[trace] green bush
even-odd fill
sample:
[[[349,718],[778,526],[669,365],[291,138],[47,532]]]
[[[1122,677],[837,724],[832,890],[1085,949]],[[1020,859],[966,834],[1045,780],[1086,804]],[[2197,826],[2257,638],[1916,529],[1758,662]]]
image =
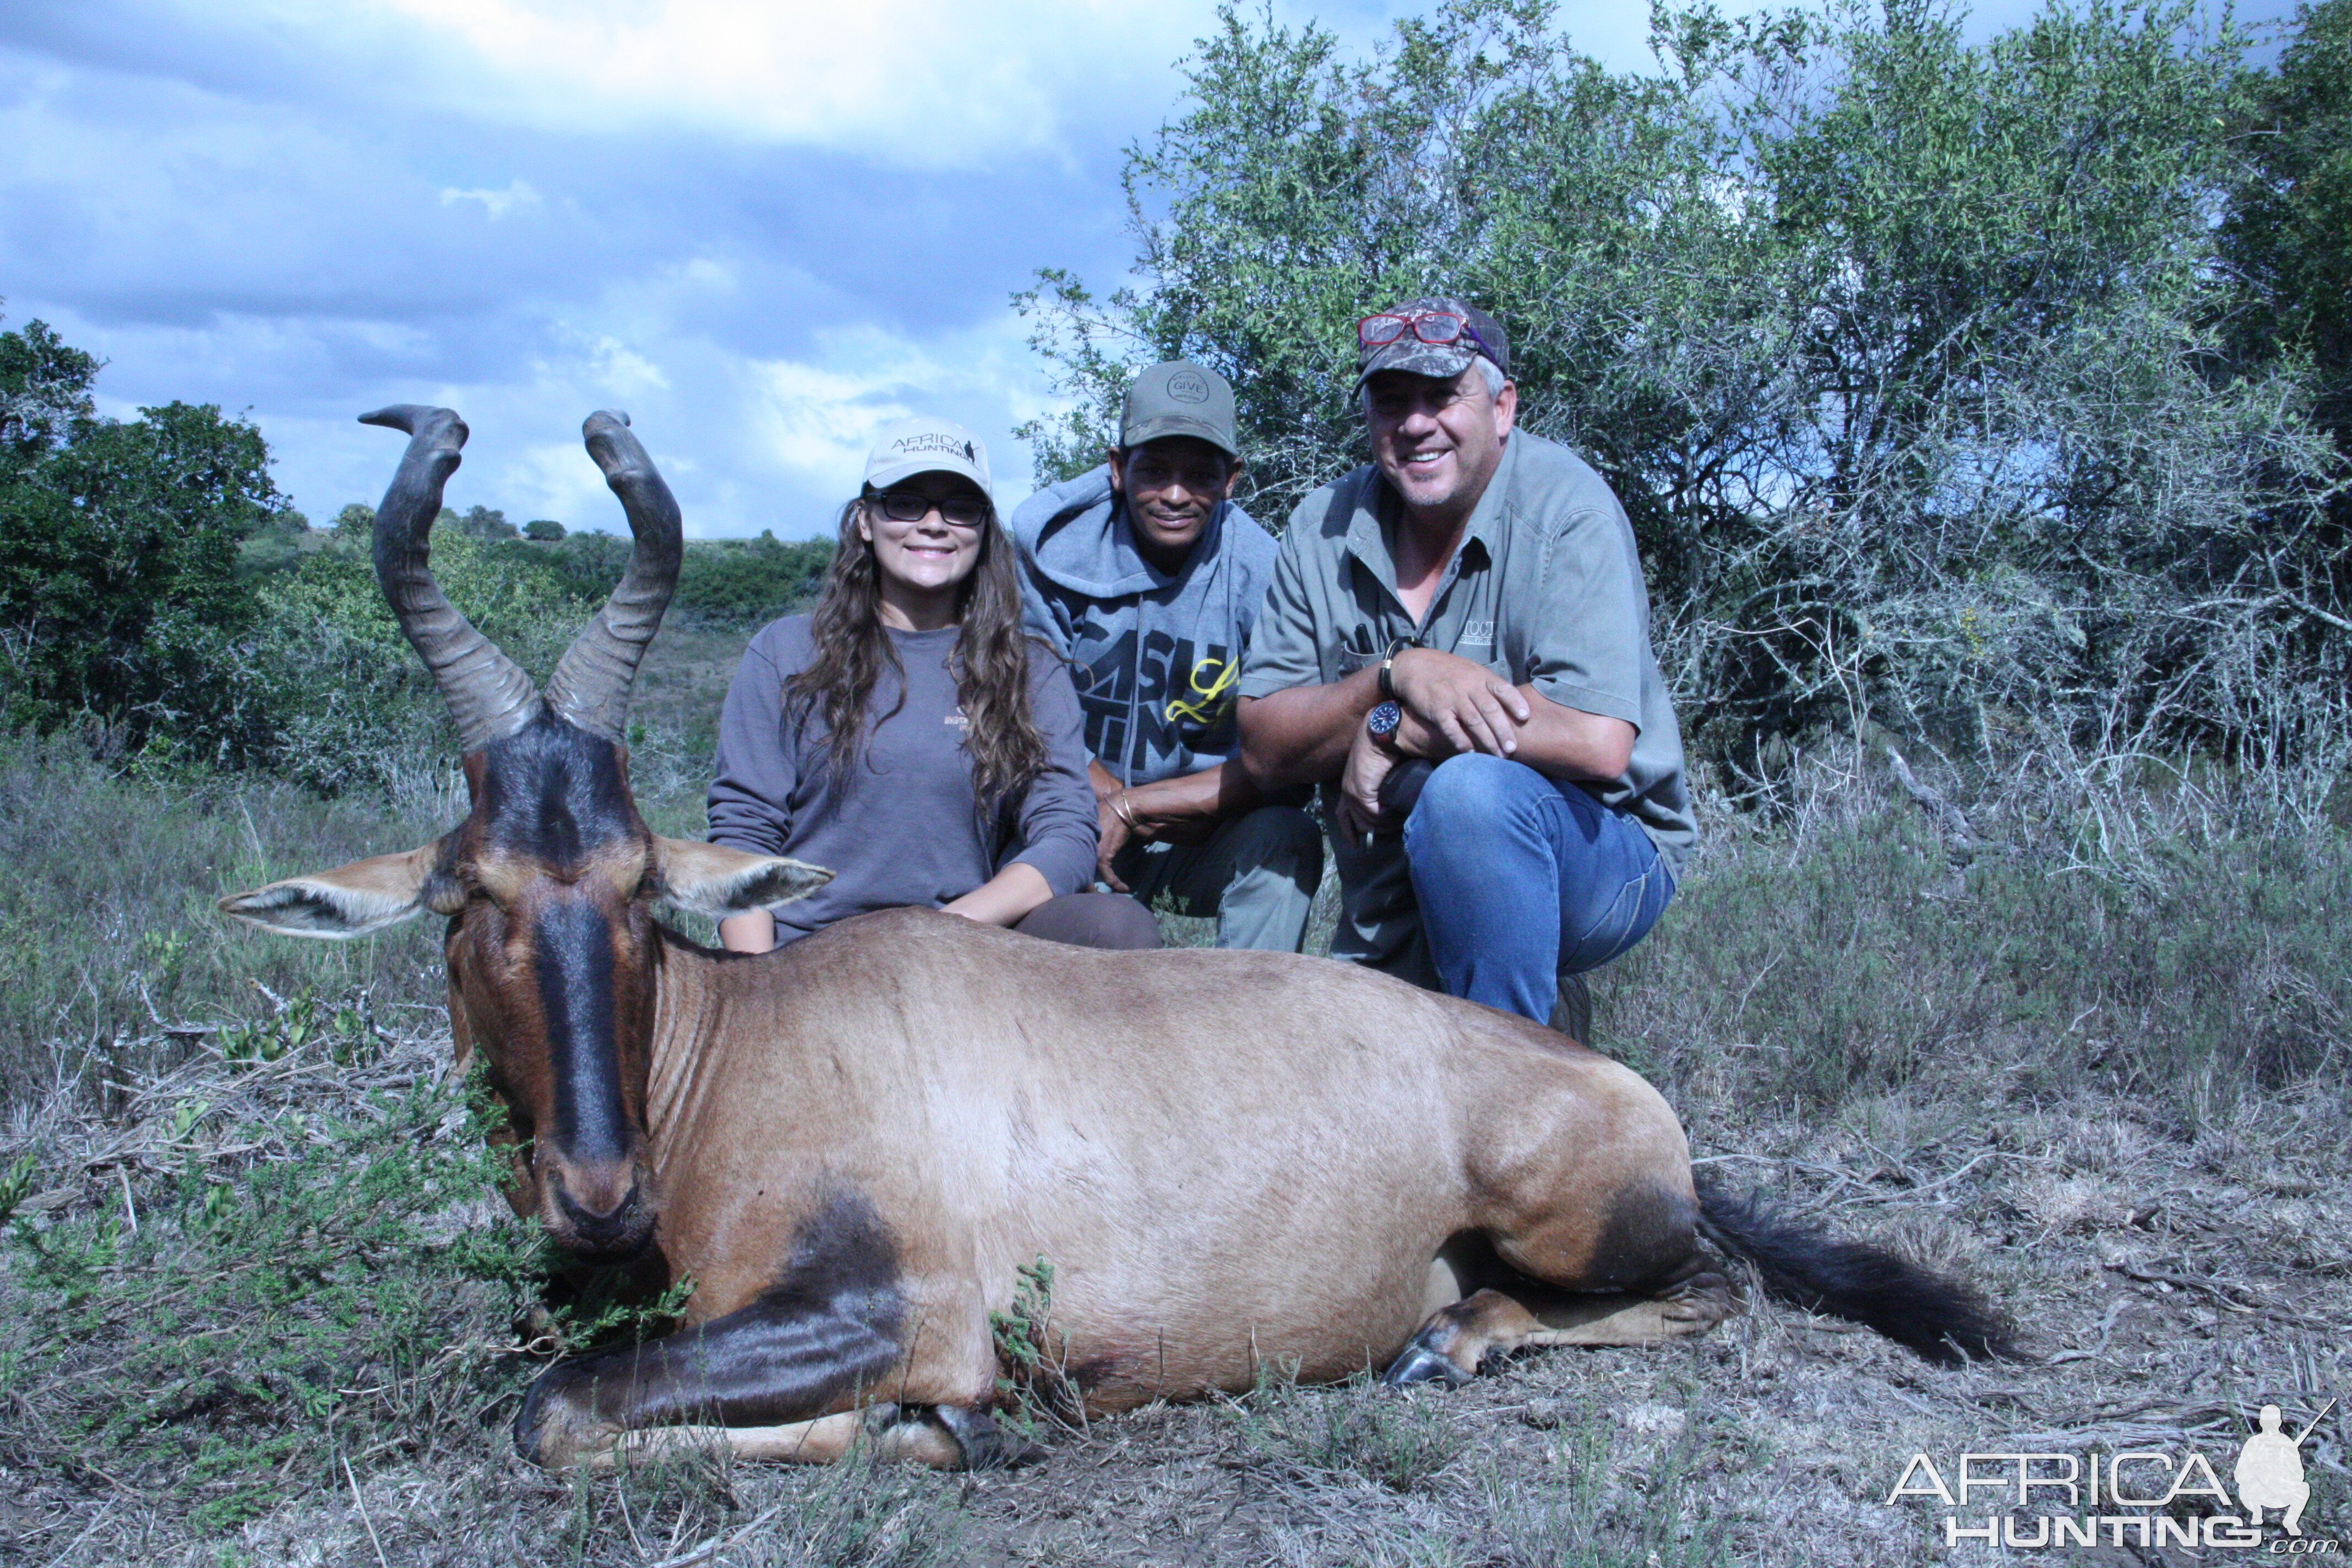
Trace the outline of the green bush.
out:
[[[2063,743],[2112,756],[2193,746],[2238,759],[2326,758],[2352,721],[2352,560],[2322,503],[2345,472],[2314,419],[2327,390],[2296,350],[2254,353],[2219,218],[2248,180],[2247,146],[2276,152],[2269,191],[2232,233],[2285,246],[2266,278],[2340,281],[2343,225],[2325,222],[2341,157],[2341,51],[2342,0],[2306,11],[2313,41],[2288,55],[2299,89],[2271,95],[2281,134],[2237,138],[2252,82],[2239,34],[2200,28],[2186,5],[2054,6],[1980,45],[1967,41],[1960,14],[1912,0],[1732,18],[1701,4],[1655,13],[1656,71],[1612,72],[1574,48],[1545,0],[1448,0],[1369,53],[1230,5],[1185,63],[1186,98],[1126,163],[1137,284],[1100,298],[1063,269],[1016,299],[1074,411],[1024,428],[1048,473],[1097,462],[1135,368],[1182,353],[1234,381],[1258,516],[1279,527],[1293,503],[1364,456],[1352,385],[1356,319],[1402,296],[1448,292],[1479,300],[1509,330],[1521,425],[1586,452],[1624,500],[1643,544],[1660,650],[1695,751],[1766,779],[1791,739],[1878,724],[1989,754],[2004,726],[2039,725]],[[2292,196],[2291,228],[2263,217]],[[2315,345],[2326,312],[2302,312]]]
[[[321,551],[261,585],[259,614],[250,635],[236,645],[229,677],[248,694],[261,761],[278,775],[328,794],[394,785],[421,768],[442,768],[454,759],[455,742],[445,703],[383,602],[369,561],[353,552]],[[480,542],[458,531],[435,535],[432,569],[447,597],[522,668],[542,680],[605,597],[618,574],[591,590],[578,574],[547,560],[549,547],[506,542]]]
[[[675,605],[678,611],[706,622],[749,631],[778,616],[798,611],[815,597],[831,563],[835,544],[829,539],[781,543],[766,531],[755,539],[697,541],[688,547]]]
[[[509,1320],[539,1279],[540,1239],[530,1226],[486,1214],[482,1195],[502,1163],[482,1141],[486,1124],[457,1089],[404,1073],[373,1090],[321,1100],[273,1065],[320,1060],[329,1039],[355,1060],[376,1046],[367,1030],[287,1012],[253,1026],[226,1071],[184,1099],[154,1104],[142,1156],[93,1184],[66,1171],[68,1206],[15,1218],[0,1244],[0,1300],[11,1322],[40,1326],[0,1349],[0,1447],[14,1463],[104,1475],[173,1503],[199,1530],[226,1526],[273,1506],[289,1480],[324,1488],[453,1436],[481,1442],[474,1413],[516,1391],[518,1359],[483,1332]],[[241,1114],[215,1116],[215,1097],[236,1103]]]
[[[128,424],[96,416],[90,395],[97,363],[37,321],[0,339],[0,723],[51,730],[85,713],[103,721],[114,745],[136,748],[156,734],[188,752],[227,763],[247,760],[257,739],[248,692],[218,678],[226,647],[254,622],[257,602],[238,570],[240,542],[298,531],[268,475],[268,455],[257,429],[211,406],[170,403]]]

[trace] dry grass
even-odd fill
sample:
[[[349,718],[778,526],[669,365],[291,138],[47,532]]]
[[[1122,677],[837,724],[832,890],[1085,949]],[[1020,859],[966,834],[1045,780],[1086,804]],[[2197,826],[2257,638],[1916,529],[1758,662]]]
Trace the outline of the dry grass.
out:
[[[2056,873],[2032,858],[1984,852],[1957,874],[1924,816],[1873,776],[1822,788],[1769,827],[1722,823],[1664,926],[1595,986],[1600,1045],[1635,1062],[1677,1100],[1700,1156],[1735,1184],[1769,1186],[1801,1213],[1974,1274],[2017,1312],[2039,1360],[1941,1373],[1864,1332],[1761,1301],[1701,1341],[1654,1349],[1527,1355],[1458,1394],[1266,1386],[1230,1402],[1150,1409],[1056,1439],[1049,1458],[1013,1474],[948,1478],[858,1466],[807,1472],[691,1456],[620,1477],[568,1482],[515,1461],[503,1423],[536,1363],[513,1339],[495,1281],[455,1282],[415,1393],[320,1423],[251,1512],[207,1528],[170,1477],[57,1437],[68,1400],[0,1353],[0,1559],[14,1563],[1114,1564],[1775,1564],[1852,1568],[1993,1560],[1981,1547],[1944,1548],[1936,1509],[1884,1501],[1910,1454],[2193,1445],[2224,1475],[2253,1407],[2276,1401],[2298,1422],[2352,1382],[2352,1130],[2345,1088],[2352,846],[2324,822],[2247,814],[2188,823],[2176,802],[2143,801],[2136,856]],[[350,1113],[373,1076],[428,1073],[446,1044],[430,1012],[394,1004],[379,975],[314,979],[314,1016],[367,1015],[365,1065],[339,1064],[331,1028],[265,1062],[226,1060],[216,1037],[121,1026],[108,1060],[148,1065],[111,1103],[53,1093],[18,1110],[0,1165],[32,1157],[20,1218],[43,1228],[169,1210],[174,1173],[278,1157]],[[2332,1415],[2304,1450],[2316,1490],[2305,1528],[2352,1529],[2344,1429]],[[184,994],[180,1014],[285,1029],[244,976],[241,994]],[[1969,805],[1979,835],[2028,842],[2026,805],[1989,796]],[[0,1247],[0,1311],[54,1312]],[[193,855],[148,895],[195,905],[215,889]],[[395,1443],[351,1436],[394,1417],[412,1422]],[[236,808],[173,798],[163,809],[226,817]],[[193,1137],[172,1121],[191,1101],[209,1106]],[[83,1350],[86,1377],[109,1376],[103,1346]],[[383,1157],[355,1133],[344,1159]]]

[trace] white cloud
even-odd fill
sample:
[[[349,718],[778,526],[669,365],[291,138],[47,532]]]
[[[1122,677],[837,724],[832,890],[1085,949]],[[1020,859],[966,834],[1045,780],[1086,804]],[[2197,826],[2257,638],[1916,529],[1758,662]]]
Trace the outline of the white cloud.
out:
[[[745,369],[758,397],[750,413],[748,435],[770,459],[791,473],[803,492],[845,499],[857,490],[868,446],[882,426],[916,414],[943,415],[972,427],[987,448],[996,500],[1007,509],[1027,495],[1028,452],[1011,434],[1011,427],[1040,409],[1043,379],[1024,346],[1023,323],[1009,312],[928,343],[866,324],[820,332],[812,359],[752,362]]]
[[[908,166],[982,168],[993,157],[1056,147],[1074,100],[1090,89],[1148,93],[1147,109],[1165,101],[1168,63],[1216,23],[1209,0],[1146,5],[1121,0],[1021,0],[1018,4],[974,5],[950,0],[871,0],[856,5],[738,0],[657,0],[652,6],[583,5],[566,0],[371,0],[378,22],[389,13],[462,46],[499,84],[487,97],[468,79],[469,111],[556,131],[602,131],[654,126],[715,132],[751,141],[842,148]]]
[[[439,193],[440,203],[446,206],[462,201],[480,202],[489,220],[496,221],[518,205],[530,206],[541,204],[541,196],[529,183],[518,178],[503,190],[443,188]]]
[[[563,323],[555,328],[559,340],[573,351],[575,375],[583,386],[609,398],[625,399],[671,389],[671,381],[653,361],[619,338],[604,332],[582,331]]]

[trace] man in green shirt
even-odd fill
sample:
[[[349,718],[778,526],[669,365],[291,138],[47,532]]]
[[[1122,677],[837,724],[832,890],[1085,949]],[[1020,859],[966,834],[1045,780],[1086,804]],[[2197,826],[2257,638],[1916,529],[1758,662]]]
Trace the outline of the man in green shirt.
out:
[[[1360,386],[1375,460],[1312,495],[1292,513],[1240,684],[1244,764],[1261,789],[1318,783],[1330,809],[1343,910],[1332,953],[1541,1021],[1582,985],[1569,980],[1632,947],[1662,912],[1695,834],[1675,718],[1649,641],[1647,595],[1629,521],[1606,483],[1570,449],[1517,427],[1507,337],[1487,314],[1454,298],[1411,299],[1359,324]],[[1436,763],[1409,804],[1396,786]]]

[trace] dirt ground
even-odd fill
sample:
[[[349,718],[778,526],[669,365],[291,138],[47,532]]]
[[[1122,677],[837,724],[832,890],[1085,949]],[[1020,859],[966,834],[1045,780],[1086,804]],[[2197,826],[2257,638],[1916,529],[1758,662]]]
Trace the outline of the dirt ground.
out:
[[[1706,1338],[1652,1349],[1531,1352],[1462,1390],[1298,1389],[1273,1378],[1250,1394],[1045,1432],[1046,1457],[1013,1470],[953,1478],[854,1465],[820,1472],[698,1458],[618,1479],[572,1482],[523,1467],[502,1443],[502,1413],[486,1413],[479,1442],[378,1470],[335,1493],[307,1489],[228,1533],[190,1536],[130,1491],[54,1472],[0,1475],[1,1557],[42,1568],[84,1563],[449,1564],[516,1561],[640,1564],[895,1563],[1206,1565],[1745,1563],[1838,1568],[2033,1560],[2145,1564],[2241,1561],[2246,1552],[2110,1545],[2043,1553],[1945,1543],[1945,1514],[1978,1526],[1995,1506],[1947,1510],[1930,1496],[1887,1500],[1916,1454],[1954,1479],[1962,1453],[2199,1452],[2224,1481],[2261,1404],[2278,1403],[2295,1430],[2345,1387],[2352,1343],[2352,1168],[2344,1125],[2316,1101],[2247,1100],[2233,1125],[2180,1144],[2140,1124],[2127,1104],[2085,1103],[1985,1121],[1966,1106],[1915,1104],[1897,1095],[1820,1124],[1693,1128],[1700,1158],[1734,1186],[1761,1185],[1839,1232],[1885,1238],[1982,1281],[2014,1313],[2035,1359],[1944,1371],[1853,1326],[1760,1300]],[[2315,1493],[2304,1527],[2314,1543],[2352,1531],[2341,1406],[2319,1422],[2300,1450]],[[2191,1496],[2168,1510],[2179,1518],[2228,1510]]]

